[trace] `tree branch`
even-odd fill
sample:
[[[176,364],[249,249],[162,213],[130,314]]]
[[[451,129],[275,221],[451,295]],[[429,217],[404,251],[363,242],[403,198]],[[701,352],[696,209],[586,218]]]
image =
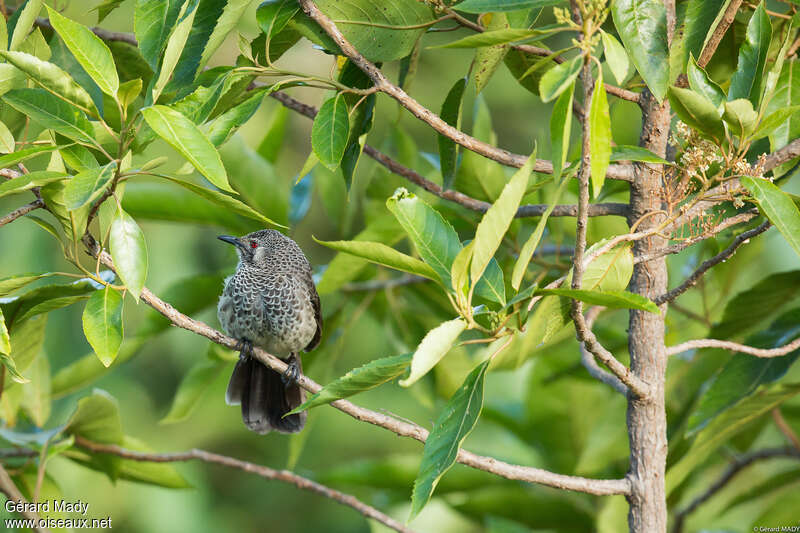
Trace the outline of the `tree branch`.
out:
[[[23,216],[36,209],[44,207],[44,202],[40,199],[36,200],[23,206],[0,218],[0,227],[1,227]]]
[[[217,464],[251,473],[266,479],[280,481],[291,484],[302,490],[313,492],[352,508],[366,517],[374,520],[396,531],[403,533],[414,533],[411,529],[374,508],[362,502],[353,496],[330,488],[286,470],[277,470],[264,466],[230,457],[198,449],[192,449],[185,452],[169,453],[145,453],[126,449],[119,446],[98,443],[79,437],[75,437],[75,444],[92,452],[109,454],[136,461],[161,463],[172,462],[183,462],[197,460],[208,463]]]
[[[658,305],[672,301],[697,283],[702,276],[710,269],[735,254],[739,247],[748,242],[750,238],[754,237],[768,230],[771,226],[771,222],[766,221],[759,226],[743,233],[736,237],[729,247],[715,256],[705,261],[682,283],[677,287],[664,294],[656,297],[653,301]]]
[[[0,463],[0,492],[4,493],[8,499],[20,503],[27,504],[27,501],[16,486],[8,473]],[[27,510],[20,511],[18,513],[26,519],[32,521],[35,525],[34,530],[41,532],[50,532],[47,528],[41,527],[39,526],[41,518],[39,516],[36,512]]]
[[[628,481],[624,479],[604,480],[588,479],[583,477],[563,475],[536,468],[510,464],[490,457],[481,456],[462,449],[458,452],[457,461],[468,466],[494,474],[508,479],[540,484],[556,488],[600,495],[626,494],[630,491]],[[177,326],[205,337],[218,344],[235,350],[239,344],[238,340],[227,336],[204,323],[186,316],[156,296],[149,289],[143,288],[141,295],[141,299]],[[338,400],[330,403],[334,407],[358,420],[385,428],[400,436],[409,437],[424,443],[430,433],[421,426],[391,417],[387,415],[359,407],[346,400]],[[253,356],[270,368],[280,373],[286,372],[287,366],[285,362],[257,347],[253,347]],[[98,250],[96,242],[88,234],[83,240],[93,255],[98,254],[101,263],[114,270],[113,260],[107,252]],[[322,387],[306,376],[301,375],[297,381],[302,388],[312,393],[318,392]]]
[[[585,347],[584,343],[580,343],[581,362],[591,376],[608,385],[626,397],[629,389],[617,376],[600,367],[597,363],[592,353]],[[600,306],[595,306],[588,310],[585,318],[586,326],[590,331],[593,326],[594,322],[599,314],[604,308]]]
[[[735,477],[740,471],[758,461],[766,459],[786,457],[800,459],[800,450],[792,448],[776,448],[774,449],[766,449],[746,454],[735,460],[715,482],[710,485],[708,489],[698,496],[687,506],[675,514],[674,523],[672,533],[682,533],[685,518],[703,503],[709,499]]]
[[[382,152],[370,145],[365,145],[362,151],[393,173],[399,175],[430,193],[474,211],[481,212],[487,211],[491,204],[474,198],[452,189],[444,190],[437,184],[431,181],[412,169],[406,167]],[[273,92],[270,96],[281,102],[284,106],[312,119],[316,116],[318,111],[315,107],[305,104],[282,92]],[[627,216],[627,204],[615,203],[599,203],[590,205],[589,216]],[[530,204],[520,206],[516,213],[515,218],[521,218],[542,216],[548,208],[548,204]],[[556,205],[550,217],[577,216],[577,205]]]
[[[780,347],[768,349],[754,347],[730,341],[711,339],[698,339],[689,341],[673,346],[667,348],[667,355],[673,355],[694,349],[707,348],[715,348],[729,350],[746,354],[762,358],[770,358],[783,356],[800,348],[800,338],[798,338]]]
[[[377,66],[365,58],[348,42],[332,20],[322,13],[311,0],[298,0],[304,12],[318,24],[336,43],[344,54],[371,79],[378,91],[386,94],[393,98],[420,120],[426,123],[439,133],[470,150],[507,166],[521,168],[527,160],[527,156],[513,153],[481,141],[468,135],[447,123],[436,114],[425,107],[400,88],[390,82]],[[627,181],[632,180],[633,170],[632,165],[621,165],[617,164],[608,166],[607,177]],[[552,174],[552,164],[549,160],[537,160],[534,171]]]

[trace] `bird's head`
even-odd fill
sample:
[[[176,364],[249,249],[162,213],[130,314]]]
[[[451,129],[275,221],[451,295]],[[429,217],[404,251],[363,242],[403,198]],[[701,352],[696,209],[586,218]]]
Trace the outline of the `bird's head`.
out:
[[[241,262],[245,264],[260,267],[264,267],[268,266],[271,258],[279,248],[286,245],[290,240],[278,231],[266,229],[254,232],[241,237],[236,237],[225,235],[218,236],[218,239],[231,244],[236,247]]]

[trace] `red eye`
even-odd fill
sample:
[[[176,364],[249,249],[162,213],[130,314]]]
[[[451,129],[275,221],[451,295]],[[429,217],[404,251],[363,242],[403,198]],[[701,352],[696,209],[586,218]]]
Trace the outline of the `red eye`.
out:
[[[257,247],[257,243],[255,241],[251,241],[250,244],[251,249],[256,249]]]

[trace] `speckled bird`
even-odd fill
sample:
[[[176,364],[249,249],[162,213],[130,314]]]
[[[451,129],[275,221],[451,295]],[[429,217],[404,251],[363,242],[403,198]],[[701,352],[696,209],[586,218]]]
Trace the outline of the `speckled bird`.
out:
[[[217,238],[235,246],[240,258],[235,274],[227,278],[218,306],[219,321],[227,334],[240,340],[240,358],[233,371],[226,393],[226,402],[231,405],[240,404],[244,423],[253,432],[265,434],[274,429],[285,434],[301,431],[305,423],[306,412],[283,417],[305,400],[305,394],[296,381],[302,370],[299,352],[313,350],[320,341],[322,326],[320,300],[313,281],[309,262],[295,241],[275,230],[261,230],[241,237],[221,236]],[[289,367],[283,376],[251,357],[252,346],[258,346],[286,361]]]

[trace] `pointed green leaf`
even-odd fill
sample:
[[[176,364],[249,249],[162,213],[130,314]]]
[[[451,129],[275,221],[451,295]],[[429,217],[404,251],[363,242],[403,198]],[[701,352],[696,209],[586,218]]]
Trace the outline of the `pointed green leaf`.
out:
[[[21,404],[22,409],[26,412],[29,418],[37,427],[42,428],[50,417],[51,409],[51,378],[49,360],[43,353],[37,356],[32,363],[25,371],[31,381],[23,386],[23,396]]]
[[[415,481],[412,495],[411,518],[415,517],[427,503],[440,479],[454,464],[461,445],[474,427],[480,415],[483,403],[484,379],[490,360],[486,360],[475,368],[467,377],[462,385],[445,405],[426,441],[419,473]]]
[[[197,127],[197,126],[179,112],[162,105],[155,105],[141,110],[141,112],[147,122],[154,131],[180,153],[204,176],[213,184],[219,188],[231,192],[235,192],[229,184],[225,169],[216,148]]]
[[[132,217],[120,209],[110,228],[109,243],[110,250],[117,273],[122,281],[137,301],[144,285],[147,274],[148,265],[147,250],[143,233]]]
[[[484,272],[484,273],[475,285],[474,294],[479,297],[499,304],[504,307],[506,303],[505,288],[505,282],[503,272],[495,258],[492,258]]]
[[[800,105],[792,105],[794,106],[782,107],[767,116],[759,123],[758,127],[751,138],[755,140],[771,135],[780,127],[788,122],[796,113],[800,113]]]
[[[63,429],[66,434],[84,438],[88,440],[102,444],[123,445],[123,435],[118,403],[111,395],[101,389],[94,389],[91,395],[80,399],[76,409]],[[105,454],[98,454],[89,457],[93,467],[107,473],[112,480],[118,477],[120,460],[118,457]]]
[[[461,248],[461,243],[454,229],[439,213],[413,194],[409,193],[405,188],[399,188],[387,202],[387,207],[397,219],[417,249],[421,258],[436,271],[446,287],[451,286],[450,271],[453,261]]]
[[[594,305],[599,305],[611,308],[618,308],[637,309],[647,311],[655,314],[659,314],[659,309],[653,301],[643,296],[626,291],[577,290],[575,289],[538,289],[535,294],[554,295],[577,300]]]
[[[431,267],[420,260],[402,253],[380,242],[354,241],[321,241],[314,238],[316,242],[329,248],[363,258],[369,261],[405,272],[421,276],[432,280],[439,281],[439,277]]]
[[[723,119],[729,126],[732,133],[741,139],[747,138],[754,130],[758,121],[758,114],[753,108],[753,104],[748,100],[743,98],[725,102],[724,107]]]
[[[492,30],[486,31],[472,35],[441,45],[430,47],[431,48],[476,48],[519,42],[536,36],[540,33],[534,30],[511,28],[503,28],[505,29]]]
[[[67,176],[61,172],[43,171],[35,171],[6,181],[0,182],[0,198],[9,195],[18,194],[34,188],[65,179]]]
[[[526,191],[531,174],[536,162],[536,149],[531,155],[523,166],[512,177],[504,188],[499,197],[483,216],[476,230],[473,254],[470,270],[470,278],[473,285],[477,283],[496,251],[515,216],[520,202]]]
[[[580,72],[582,65],[582,56],[577,56],[569,60],[564,62],[548,70],[542,77],[540,83],[540,97],[543,102],[550,102],[571,86]]]
[[[58,146],[46,146],[37,146],[17,151],[0,157],[0,168],[5,168],[16,164],[27,159],[46,153],[48,153],[59,148]]]
[[[116,162],[113,161],[102,167],[90,169],[80,173],[68,180],[64,189],[64,197],[65,205],[68,210],[75,210],[98,198],[110,184],[114,176],[116,169]]]
[[[45,128],[52,129],[71,139],[85,143],[94,143],[94,130],[84,113],[57,97],[42,89],[26,89],[13,89],[2,96],[3,100],[12,107],[21,113],[25,114]]]
[[[142,55],[154,71],[158,70],[159,59],[172,29],[178,18],[179,11],[184,3],[184,0],[136,0],[134,12],[134,24],[135,34]]]
[[[460,318],[444,322],[427,333],[418,346],[411,360],[411,368],[409,376],[399,382],[401,386],[408,387],[415,383],[439,362],[448,352],[457,338],[466,329],[466,322]]]
[[[114,361],[119,351],[123,336],[122,310],[123,304],[122,296],[115,290],[108,287],[95,292],[88,300],[82,316],[84,334],[103,365],[107,367]]]
[[[333,169],[340,163],[346,147],[350,128],[347,106],[344,96],[340,93],[324,102],[314,120],[312,127],[311,139],[314,152],[322,163]]]
[[[186,420],[198,404],[202,396],[227,365],[224,361],[217,361],[213,362],[202,362],[192,367],[182,380],[175,394],[169,412],[160,420],[158,424],[171,424]]]
[[[754,198],[762,211],[778,229],[793,249],[800,255],[800,212],[790,197],[769,181],[764,179],[748,177],[739,178],[742,184]]]
[[[737,68],[731,79],[727,97],[729,102],[741,98],[748,99],[753,103],[754,107],[758,106],[762,88],[764,70],[772,36],[772,28],[769,18],[762,1],[754,12],[748,24],[745,39],[739,50]]]
[[[539,8],[553,6],[560,4],[562,0],[465,0],[453,6],[453,8],[459,11],[470,13],[477,13],[513,11],[532,8]]]
[[[710,138],[719,144],[725,139],[724,126],[716,107],[704,96],[688,89],[669,87],[669,99],[672,109],[682,121],[700,133]]]
[[[574,91],[574,81],[559,97],[554,106],[551,114],[550,123],[550,134],[552,151],[553,169],[553,179],[556,183],[560,180],[561,174],[567,155],[571,133],[572,119],[572,110]]]
[[[606,174],[610,159],[612,138],[611,132],[610,117],[606,92],[601,73],[597,78],[591,101],[591,107],[589,115],[590,127],[590,142],[591,156],[590,160],[592,191],[595,198],[599,195],[605,180]]]
[[[119,461],[117,476],[121,479],[171,489],[191,488],[192,486],[172,464],[143,461],[137,461],[129,459],[123,459]],[[153,449],[140,440],[124,434],[120,447],[142,453],[154,453]]]
[[[622,41],[634,64],[650,90],[660,102],[664,99],[669,81],[669,67],[667,37],[667,19],[665,5],[659,0],[616,0],[612,7],[613,20]]]
[[[629,67],[629,62],[627,53],[623,47],[614,36],[606,32],[601,32],[605,58],[614,77],[619,84],[624,83]]]
[[[687,67],[687,75],[690,88],[695,92],[704,96],[718,109],[722,109],[725,99],[725,95],[721,88],[710,78],[705,70],[697,64],[693,56],[691,56]]]
[[[293,0],[269,0],[261,3],[256,12],[256,19],[259,26],[266,36],[270,39],[280,33],[299,10],[298,4]]]
[[[494,73],[502,62],[509,49],[509,45],[505,44],[478,48],[475,53],[473,69],[476,91],[478,95],[488,83]],[[490,19],[487,28],[490,31],[500,30],[509,28],[508,18],[505,13],[494,13]]]
[[[349,371],[348,373],[325,386],[321,390],[310,397],[306,402],[294,409],[291,413],[297,413],[321,405],[327,404],[339,399],[346,398],[374,388],[395,378],[405,372],[409,365],[412,355],[411,353],[377,359],[366,364]]]
[[[0,297],[6,296],[8,294],[23,287],[28,284],[43,278],[55,275],[54,273],[44,273],[40,274],[28,274],[12,276],[0,279]]]
[[[671,165],[672,163],[656,155],[650,151],[642,147],[633,145],[617,145],[612,147],[610,159],[611,162],[622,161],[635,161],[659,164],[664,164]]]
[[[3,313],[2,308],[0,308],[0,354],[9,355],[11,354],[11,349],[9,333],[5,323],[5,319]]]
[[[226,142],[236,130],[245,124],[255,113],[263,100],[264,96],[271,93],[271,89],[252,90],[252,95],[241,103],[233,107],[213,120],[208,127],[208,138],[214,146],[218,146]]]
[[[43,0],[27,0],[22,8],[22,12],[18,16],[9,44],[9,50],[18,50],[20,45],[24,42],[34,25],[43,5]]]
[[[440,134],[437,136],[438,142],[441,170],[443,182],[442,188],[445,190],[450,189],[455,179],[458,167],[458,145],[448,137]],[[461,110],[464,92],[467,86],[468,78],[458,79],[448,93],[444,101],[440,115],[442,119],[455,128],[460,129],[461,117]]]
[[[15,142],[13,135],[5,124],[0,120],[0,153],[10,153],[14,152],[16,147]]]
[[[172,76],[184,50],[187,41],[196,15],[198,10],[199,0],[185,0],[176,19],[177,23],[172,29],[166,44],[157,77],[153,83],[152,96],[148,101],[157,102],[160,95]],[[171,9],[166,14],[171,16]]]
[[[47,8],[51,23],[70,51],[89,75],[103,92],[115,98],[119,87],[119,81],[112,54],[107,45],[88,28],[63,16],[57,11],[47,6]]]

